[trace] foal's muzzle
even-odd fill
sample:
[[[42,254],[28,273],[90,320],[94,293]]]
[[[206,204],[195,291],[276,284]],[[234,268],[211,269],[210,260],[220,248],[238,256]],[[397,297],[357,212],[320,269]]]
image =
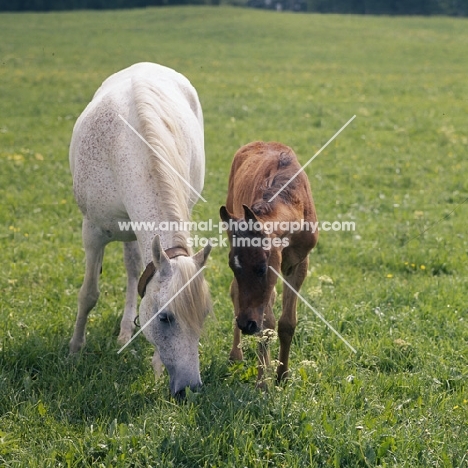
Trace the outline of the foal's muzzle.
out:
[[[238,328],[243,332],[241,333],[248,335],[252,335],[257,333],[261,330],[261,326],[254,320],[241,321],[237,318],[236,320]]]

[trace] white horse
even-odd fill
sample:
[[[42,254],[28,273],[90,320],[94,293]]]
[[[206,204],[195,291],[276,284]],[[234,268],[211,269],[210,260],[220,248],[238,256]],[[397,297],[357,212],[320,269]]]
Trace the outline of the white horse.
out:
[[[75,198],[83,214],[82,234],[86,258],[85,279],[79,293],[77,317],[73,336],[70,342],[70,353],[76,353],[84,346],[87,317],[99,298],[98,278],[100,274],[105,246],[112,241],[124,241],[124,258],[128,277],[125,308],[118,340],[122,346],[133,336],[137,305],[137,287],[141,294],[140,319],[142,326],[151,321],[144,329],[145,336],[156,347],[152,362],[157,378],[165,365],[169,373],[171,394],[184,396],[186,387],[195,388],[201,385],[199,369],[198,346],[203,323],[211,308],[209,290],[200,270],[204,265],[211,249],[209,245],[193,256],[188,242],[189,232],[185,231],[122,229],[122,223],[129,222],[184,222],[189,226],[190,213],[203,187],[205,165],[202,110],[195,90],[185,77],[171,69],[153,63],[139,63],[117,73],[105,80],[75,124],[70,147],[70,161]],[[139,276],[144,265],[146,269],[139,282]]]

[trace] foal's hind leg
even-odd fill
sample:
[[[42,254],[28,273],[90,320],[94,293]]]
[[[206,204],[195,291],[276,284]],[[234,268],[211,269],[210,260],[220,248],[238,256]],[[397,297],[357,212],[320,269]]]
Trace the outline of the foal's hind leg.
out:
[[[282,314],[278,322],[278,335],[280,343],[279,359],[280,363],[277,368],[277,380],[278,382],[288,377],[289,367],[289,360],[290,346],[294,335],[297,322],[297,315],[296,311],[297,305],[297,295],[284,283],[283,290],[283,306]],[[303,261],[295,266],[292,270],[289,275],[285,276],[285,279],[298,293],[307,274],[308,260],[307,256]]]
[[[73,336],[70,342],[70,353],[75,353],[79,351],[85,343],[85,331],[88,314],[96,304],[99,297],[99,292],[98,281],[102,265],[104,249],[106,243],[100,230],[90,223],[88,220],[84,219],[82,229],[83,244],[85,249],[86,263],[84,280],[78,296],[78,311]]]
[[[138,280],[142,266],[142,261],[138,243],[135,241],[124,243],[124,258],[127,274],[127,281],[126,300],[124,312],[121,322],[120,333],[117,341],[121,345],[126,344],[132,337],[135,327],[135,322],[137,306],[137,290]]]

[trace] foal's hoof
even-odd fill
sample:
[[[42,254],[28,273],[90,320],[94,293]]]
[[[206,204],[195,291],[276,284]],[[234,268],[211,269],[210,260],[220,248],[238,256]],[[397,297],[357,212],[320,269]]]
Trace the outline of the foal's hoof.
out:
[[[266,381],[262,379],[263,380],[257,380],[255,387],[256,389],[261,391],[263,392],[267,392],[269,389],[268,385]]]
[[[277,370],[276,384],[279,385],[283,384],[289,380],[289,369],[284,369],[284,368],[280,366]]]
[[[243,361],[243,354],[241,350],[240,349],[231,350],[231,351],[229,355],[229,361],[232,362],[236,362]]]

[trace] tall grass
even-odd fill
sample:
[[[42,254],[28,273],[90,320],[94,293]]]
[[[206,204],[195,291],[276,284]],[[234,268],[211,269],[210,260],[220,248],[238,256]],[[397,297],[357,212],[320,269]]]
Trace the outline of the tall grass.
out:
[[[188,467],[420,466],[459,467],[468,466],[467,393],[467,206],[467,21],[452,19],[298,15],[227,8],[185,7],[122,11],[0,15],[0,261],[0,460],[5,467],[139,466]],[[121,245],[108,246],[101,281],[102,296],[89,321],[87,348],[77,360],[66,355],[84,269],[80,230],[81,216],[73,200],[67,155],[73,124],[105,77],[137,61],[157,61],[184,73],[198,89],[205,116],[207,165],[204,195],[208,202],[195,206],[194,220],[217,219],[219,206],[224,203],[230,162],[238,146],[253,140],[278,140],[292,146],[304,164],[354,113],[358,118],[307,168],[320,220],[352,220],[357,224],[354,232],[322,232],[302,293],[359,352],[355,355],[303,305],[299,305],[299,323],[292,350],[292,378],[286,385],[261,393],[255,390],[255,341],[245,340],[245,363],[228,364],[233,309],[227,292],[231,278],[226,249],[214,250],[207,270],[216,316],[208,321],[200,348],[203,390],[179,404],[169,397],[167,375],[155,384],[150,364],[151,348],[142,338],[118,356],[116,338],[123,301],[125,282]]]

